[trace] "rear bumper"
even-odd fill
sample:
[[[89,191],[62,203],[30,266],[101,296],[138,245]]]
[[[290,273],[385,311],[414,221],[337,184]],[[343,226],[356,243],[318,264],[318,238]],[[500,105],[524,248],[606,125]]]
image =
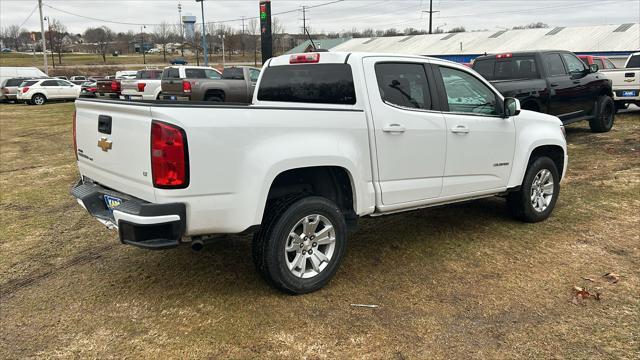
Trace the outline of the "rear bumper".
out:
[[[94,93],[96,98],[107,99],[118,99],[120,95],[119,93],[101,93],[98,92]]]
[[[186,229],[186,205],[181,203],[153,204],[103,187],[97,184],[80,180],[73,187],[70,194],[76,198],[78,203],[100,222],[111,229],[117,229],[122,243],[148,249],[163,249],[175,247],[179,245]],[[104,195],[121,199],[122,203],[111,210],[107,207]]]
[[[636,102],[640,100],[640,88],[624,88],[626,89],[615,90],[614,93],[614,100],[616,101],[627,102]]]

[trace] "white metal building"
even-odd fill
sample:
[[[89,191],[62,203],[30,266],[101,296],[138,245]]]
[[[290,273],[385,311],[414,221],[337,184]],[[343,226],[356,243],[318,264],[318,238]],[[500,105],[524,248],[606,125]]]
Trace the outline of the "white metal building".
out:
[[[332,51],[353,51],[412,54],[433,56],[459,62],[469,62],[478,56],[487,53],[498,53],[515,51],[557,49],[568,50],[578,54],[607,56],[613,58],[622,58],[629,54],[640,50],[640,24],[635,23],[628,24],[548,28],[538,29],[507,30],[404,36],[372,38],[355,38],[331,48]]]

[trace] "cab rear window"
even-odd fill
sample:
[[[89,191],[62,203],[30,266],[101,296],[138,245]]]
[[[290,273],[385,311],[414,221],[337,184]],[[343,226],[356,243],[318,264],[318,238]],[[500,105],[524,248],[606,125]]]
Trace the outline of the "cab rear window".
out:
[[[267,101],[332,104],[351,105],[356,104],[356,98],[352,72],[350,65],[346,64],[299,64],[301,65],[274,66],[264,69],[258,92],[258,100]]]
[[[501,80],[524,79],[536,79],[540,77],[536,61],[533,56],[516,56],[516,57],[500,59],[492,59],[492,58],[476,60],[473,65],[473,69],[482,75],[486,80]]]

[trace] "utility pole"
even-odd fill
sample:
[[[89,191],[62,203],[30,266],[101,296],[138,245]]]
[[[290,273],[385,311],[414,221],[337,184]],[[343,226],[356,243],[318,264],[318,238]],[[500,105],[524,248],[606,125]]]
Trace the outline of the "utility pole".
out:
[[[184,57],[184,26],[182,22],[181,10],[182,8],[180,1],[178,5],[179,18],[179,22],[178,24],[180,28],[181,42],[181,56]]]
[[[429,9],[428,11],[424,11],[422,12],[429,13],[429,34],[432,34],[432,17],[433,13],[436,13],[440,11],[433,11],[433,0],[430,0],[430,4]]]
[[[45,16],[43,20],[47,21],[47,25],[49,34],[49,42],[51,47],[52,57],[52,65],[55,70],[55,65],[54,48],[52,40],[52,34],[50,25],[50,21],[49,17]]]
[[[208,67],[208,54],[207,50],[206,33],[205,23],[204,12],[204,0],[196,0],[196,2],[200,2],[201,4],[202,27],[202,42],[204,57],[204,65]]]
[[[40,18],[41,32],[41,36],[43,47],[43,56],[44,62],[45,72],[48,76],[48,61],[46,53],[46,43],[44,27],[44,23],[42,9],[42,0],[38,0],[39,12]]]
[[[144,25],[142,25],[141,28],[141,42],[140,51],[142,52],[143,56],[143,64],[146,64],[146,56],[144,46],[144,33],[143,29],[147,27]]]
[[[303,5],[302,7],[303,17],[303,30],[302,28],[303,37],[306,33],[306,6]]]
[[[245,18],[246,17],[242,16],[242,32],[241,37],[242,53],[243,59],[245,55]]]

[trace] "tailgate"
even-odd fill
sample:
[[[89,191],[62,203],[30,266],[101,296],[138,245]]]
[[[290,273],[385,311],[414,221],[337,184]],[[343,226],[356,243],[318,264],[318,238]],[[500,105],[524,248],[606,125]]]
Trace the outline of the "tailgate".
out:
[[[98,81],[96,85],[97,91],[99,93],[108,93],[112,92],[112,89],[111,84],[113,80],[100,80],[102,81]]]
[[[179,79],[174,79],[176,80],[162,80],[161,86],[162,90],[161,90],[163,94],[169,93],[172,94],[182,95],[183,93],[183,80]]]
[[[78,165],[81,174],[108,188],[151,202],[155,200],[151,171],[150,139],[151,129],[150,106],[136,105],[125,102],[120,103],[83,100],[77,100],[76,105],[76,138],[78,150]]]
[[[121,80],[121,94],[126,95],[140,95],[142,94],[138,92],[138,80],[135,80],[128,79],[124,80]]]

